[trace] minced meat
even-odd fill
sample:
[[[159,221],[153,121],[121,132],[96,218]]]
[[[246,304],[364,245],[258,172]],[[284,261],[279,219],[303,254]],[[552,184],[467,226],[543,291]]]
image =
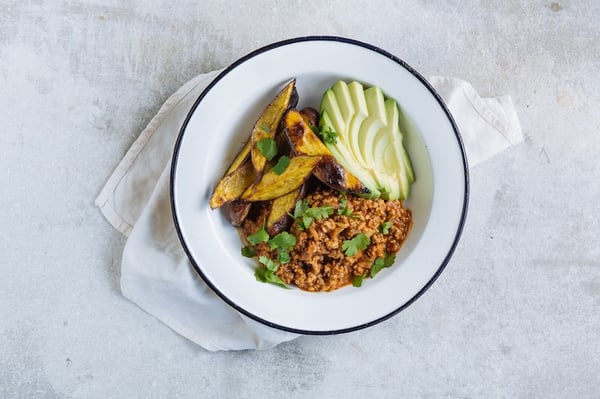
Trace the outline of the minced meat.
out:
[[[403,208],[400,200],[367,199],[349,194],[344,194],[320,185],[306,197],[309,207],[331,206],[334,210],[333,214],[326,218],[312,221],[309,227],[303,230],[295,221],[288,231],[296,237],[297,243],[291,251],[291,261],[280,265],[276,273],[286,284],[294,284],[305,291],[331,291],[351,283],[355,276],[367,275],[376,259],[398,252],[412,225],[412,216],[410,210]],[[370,238],[370,244],[363,250],[358,250],[354,256],[346,256],[342,248],[344,241],[352,239],[362,232]],[[246,236],[256,232],[262,224],[265,214],[260,209],[247,219],[242,226],[242,234]],[[268,244],[262,243],[255,246],[257,258],[262,255],[276,260],[276,253],[269,248]],[[346,197],[346,205],[351,211],[350,215],[341,215],[336,211],[341,208],[340,200]],[[387,234],[383,234],[380,229],[385,222],[391,222]]]

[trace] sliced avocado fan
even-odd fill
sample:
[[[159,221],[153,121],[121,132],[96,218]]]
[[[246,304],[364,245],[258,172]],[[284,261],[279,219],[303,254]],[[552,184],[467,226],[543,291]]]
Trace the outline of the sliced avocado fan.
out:
[[[370,198],[398,199],[403,200],[409,197],[410,187],[415,178],[411,161],[404,145],[399,123],[399,107],[394,99],[386,98],[380,88],[374,86],[364,89],[361,83],[354,81],[348,84],[340,80],[324,93],[321,103],[319,129],[337,132],[337,140],[325,143],[339,162],[359,179],[371,191]]]

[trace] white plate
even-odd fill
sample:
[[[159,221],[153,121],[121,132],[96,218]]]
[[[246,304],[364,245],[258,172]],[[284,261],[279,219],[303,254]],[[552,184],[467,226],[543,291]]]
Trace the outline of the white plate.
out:
[[[457,128],[440,98],[422,76],[396,57],[371,45],[338,37],[305,37],[272,44],[240,59],[216,77],[194,104],[180,132],[173,159],[171,181],[171,197],[174,219],[182,244],[192,263],[205,282],[225,301],[243,314],[273,327],[306,334],[330,334],[350,331],[370,326],[395,314],[410,304],[430,286],[446,265],[458,241],[466,215],[468,196],[468,174],[464,151]],[[404,115],[405,140],[414,165],[416,179],[406,204],[413,212],[414,225],[393,266],[380,272],[375,279],[366,279],[360,288],[349,286],[327,293],[308,293],[295,288],[289,290],[255,281],[255,261],[241,256],[239,235],[220,210],[210,210],[208,200],[212,190],[250,133],[251,127],[269,101],[294,76],[300,98],[298,107],[311,106],[318,108],[322,93],[339,79],[355,80],[382,88],[385,94],[397,100]]]

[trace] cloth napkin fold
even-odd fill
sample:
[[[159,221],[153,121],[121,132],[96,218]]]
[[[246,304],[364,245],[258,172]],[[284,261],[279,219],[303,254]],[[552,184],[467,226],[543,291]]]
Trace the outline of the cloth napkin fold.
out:
[[[95,202],[109,222],[119,231],[128,237],[124,250],[121,268],[121,288],[123,295],[178,333],[210,351],[272,348],[279,343],[295,339],[298,335],[268,327],[240,314],[220,299],[199,277],[188,260],[179,242],[172,219],[169,195],[170,165],[174,144],[183,121],[197,97],[220,71],[214,71],[198,76],[185,84],[168,99],[131,147],[103,187]],[[519,121],[510,97],[481,98],[469,83],[456,78],[433,76],[428,79],[445,101],[459,128],[465,145],[468,160],[471,167],[523,140]]]

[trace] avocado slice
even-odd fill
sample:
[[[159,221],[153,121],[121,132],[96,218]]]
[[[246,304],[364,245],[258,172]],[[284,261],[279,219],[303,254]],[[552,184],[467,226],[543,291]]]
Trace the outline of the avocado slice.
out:
[[[382,197],[388,199],[406,199],[410,192],[410,186],[415,179],[411,161],[403,142],[403,135],[400,129],[400,113],[398,105],[394,99],[386,98],[381,89],[375,86],[365,89],[361,83],[355,81],[348,83],[340,80],[324,93],[321,103],[320,127],[331,129],[338,133],[337,142],[326,144],[340,163],[361,180],[361,182],[371,190],[371,197]]]

